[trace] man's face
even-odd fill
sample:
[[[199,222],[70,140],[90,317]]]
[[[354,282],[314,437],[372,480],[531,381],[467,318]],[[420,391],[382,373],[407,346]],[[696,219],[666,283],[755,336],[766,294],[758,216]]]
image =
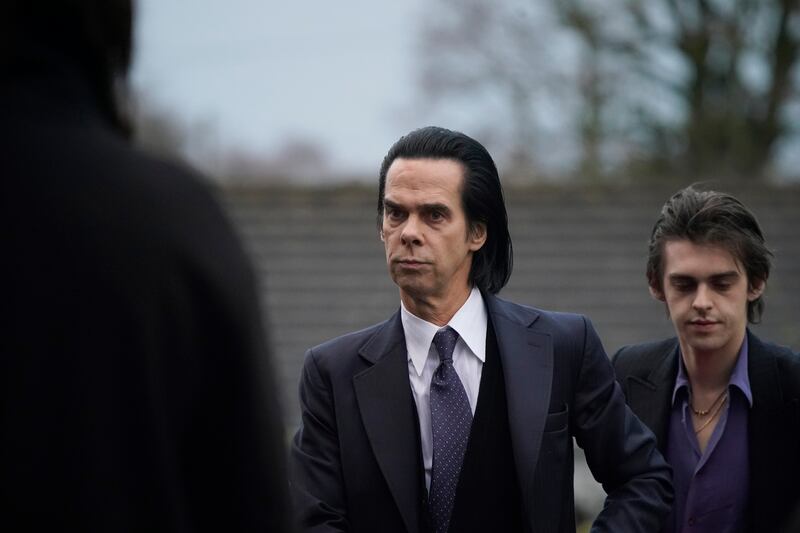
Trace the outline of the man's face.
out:
[[[461,190],[465,172],[459,162],[446,159],[409,159],[397,158],[389,167],[386,178],[381,236],[385,246],[388,267],[391,277],[400,289],[401,297],[423,302],[452,296],[459,291],[466,293],[469,288],[469,275],[473,253],[481,248],[486,238],[485,226],[481,225],[470,233],[461,200]]]
[[[653,296],[665,302],[684,351],[690,350],[697,354],[732,353],[738,350],[743,339],[747,322],[747,304],[761,295],[764,287],[763,282],[750,291],[746,274],[742,266],[729,251],[719,246],[710,244],[698,244],[685,239],[666,242],[663,252],[663,292],[651,286]]]

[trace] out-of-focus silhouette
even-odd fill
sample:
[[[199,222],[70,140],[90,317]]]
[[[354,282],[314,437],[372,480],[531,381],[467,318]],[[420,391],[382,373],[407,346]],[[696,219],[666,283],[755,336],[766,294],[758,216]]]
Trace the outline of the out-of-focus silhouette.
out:
[[[282,428],[263,334],[254,276],[232,228],[206,185],[186,169],[139,153],[127,140],[128,127],[116,95],[123,89],[131,51],[132,0],[11,0],[0,6],[0,173],[0,289],[4,317],[0,323],[0,531],[284,531],[287,513]]]

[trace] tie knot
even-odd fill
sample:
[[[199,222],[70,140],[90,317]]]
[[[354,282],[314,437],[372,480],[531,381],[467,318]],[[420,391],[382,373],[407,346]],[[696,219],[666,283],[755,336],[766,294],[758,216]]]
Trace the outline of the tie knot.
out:
[[[448,326],[442,329],[441,329],[434,335],[433,342],[434,345],[439,354],[440,362],[451,361],[455,345],[459,335],[453,328]]]

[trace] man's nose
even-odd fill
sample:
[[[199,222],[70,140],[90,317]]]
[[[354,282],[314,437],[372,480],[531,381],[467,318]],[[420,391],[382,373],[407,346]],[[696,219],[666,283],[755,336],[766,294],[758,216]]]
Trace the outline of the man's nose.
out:
[[[706,284],[702,283],[698,285],[693,303],[693,307],[698,310],[702,310],[706,311],[712,307],[712,301],[710,291]]]
[[[419,246],[422,242],[422,231],[421,222],[418,217],[412,215],[408,217],[401,231],[401,241],[404,246]]]

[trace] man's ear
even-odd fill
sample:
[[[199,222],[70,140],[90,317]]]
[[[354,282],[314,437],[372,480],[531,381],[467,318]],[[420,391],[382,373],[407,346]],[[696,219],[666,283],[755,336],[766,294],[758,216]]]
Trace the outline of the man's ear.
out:
[[[759,298],[763,293],[766,287],[766,280],[757,280],[752,286],[748,288],[748,301],[752,302]]]
[[[487,238],[487,228],[485,223],[480,222],[473,225],[472,226],[468,234],[468,241],[470,250],[474,252],[478,251],[485,243]]]
[[[379,237],[382,242],[385,242],[384,233],[383,229],[381,228],[379,228]]]
[[[652,285],[649,285],[649,290],[652,297],[657,300],[664,302],[665,300],[665,296],[663,290],[657,288]]]

